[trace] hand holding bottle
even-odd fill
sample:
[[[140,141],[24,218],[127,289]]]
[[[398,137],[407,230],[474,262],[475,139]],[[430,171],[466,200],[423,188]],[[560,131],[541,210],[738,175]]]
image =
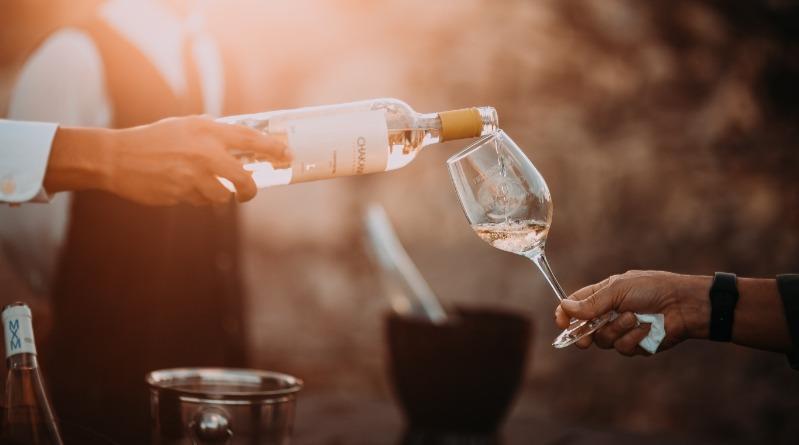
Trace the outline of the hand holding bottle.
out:
[[[149,205],[170,205],[181,203],[200,205],[226,203],[233,195],[216,177],[225,178],[235,185],[236,199],[241,202],[252,199],[258,191],[251,175],[231,153],[235,150],[245,150],[276,164],[291,162],[291,154],[280,140],[253,129],[242,126],[221,124],[205,117],[167,118],[152,124],[118,130],[61,127],[56,134],[45,179],[45,188],[50,192],[93,189],[104,190],[139,203]]]

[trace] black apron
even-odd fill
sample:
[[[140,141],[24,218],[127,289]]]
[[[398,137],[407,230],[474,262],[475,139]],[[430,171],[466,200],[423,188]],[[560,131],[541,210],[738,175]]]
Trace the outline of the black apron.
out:
[[[99,431],[120,443],[141,444],[149,442],[148,395],[144,379],[150,370],[188,366],[245,366],[245,350],[241,292],[238,273],[237,226],[234,204],[216,208],[182,205],[168,208],[142,206],[101,191],[75,192],[66,242],[59,264],[54,285],[54,344],[46,368],[57,414],[63,419]],[[202,98],[198,75],[190,51],[184,51],[188,87],[186,96],[177,97],[147,58],[140,51],[99,18],[81,27],[91,36],[103,59],[107,87],[113,107],[113,126],[123,128],[152,122],[165,117],[203,113]]]

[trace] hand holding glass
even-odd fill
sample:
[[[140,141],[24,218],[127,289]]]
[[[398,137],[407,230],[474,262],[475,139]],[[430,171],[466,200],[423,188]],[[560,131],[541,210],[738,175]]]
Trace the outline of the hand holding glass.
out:
[[[527,257],[537,265],[556,295],[558,302],[567,297],[552,272],[544,253],[545,242],[552,220],[553,209],[551,197],[546,183],[531,161],[503,131],[499,130],[479,139],[464,150],[447,160],[448,168],[464,211],[473,229],[480,238],[496,248]],[[610,320],[613,314],[609,313],[590,321],[572,320],[570,326],[555,339],[553,346],[559,349],[568,346],[594,331]]]

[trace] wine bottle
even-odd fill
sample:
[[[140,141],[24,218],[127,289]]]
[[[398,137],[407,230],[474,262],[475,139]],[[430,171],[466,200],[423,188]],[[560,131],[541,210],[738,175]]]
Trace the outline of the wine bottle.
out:
[[[52,409],[49,403],[38,364],[32,326],[32,316],[30,308],[21,302],[5,306],[2,313],[2,321],[4,328],[6,352],[6,362],[8,370],[5,389],[5,404],[0,433],[0,443],[11,445],[63,445],[59,429],[55,420]]]
[[[413,160],[424,146],[450,140],[477,137],[497,129],[498,119],[495,109],[490,107],[479,107],[425,114],[415,112],[408,104],[396,99],[382,98],[357,102],[225,117],[219,121],[247,126],[283,138],[293,152],[294,159],[290,166],[273,166],[269,163],[245,161],[245,168],[253,172],[253,178],[259,188],[322,179],[394,170],[403,167]]]
[[[383,207],[378,204],[370,204],[364,215],[364,223],[368,241],[376,261],[380,268],[384,291],[388,297],[392,309],[397,313],[404,316],[420,318],[435,323],[444,323],[448,317],[435,294],[407,253],[401,243]]]

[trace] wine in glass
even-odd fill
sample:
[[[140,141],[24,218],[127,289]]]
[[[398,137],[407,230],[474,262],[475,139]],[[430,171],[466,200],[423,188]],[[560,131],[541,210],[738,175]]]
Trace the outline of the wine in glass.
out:
[[[531,161],[514,142],[500,129],[480,138],[461,152],[448,159],[447,164],[462,207],[475,233],[482,239],[496,248],[527,257],[535,263],[553,290],[559,301],[567,297],[551,270],[544,252],[547,235],[552,221],[553,207],[551,197],[546,183]],[[599,328],[612,318],[612,313],[586,321],[573,319],[568,327],[553,342],[553,347],[560,348],[568,346]]]

